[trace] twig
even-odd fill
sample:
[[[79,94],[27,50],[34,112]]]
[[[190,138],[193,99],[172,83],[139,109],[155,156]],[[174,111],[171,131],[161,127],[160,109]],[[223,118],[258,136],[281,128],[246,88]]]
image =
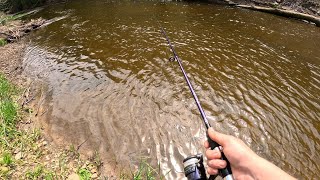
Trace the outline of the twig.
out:
[[[45,95],[44,98],[41,99],[43,93],[41,95],[40,100],[38,104],[37,112],[36,112],[35,116],[39,116],[38,115],[40,108],[41,104],[42,105],[44,101],[47,97],[48,95],[47,94],[48,94],[52,91],[50,91]],[[41,117],[45,112],[40,115]],[[41,91],[42,93],[43,91],[44,90]]]
[[[41,89],[40,101],[39,99],[38,104],[37,110],[35,116],[37,116],[39,112],[41,104],[42,104],[43,98],[42,100],[43,93],[43,89]]]
[[[25,99],[27,100],[23,102],[22,106],[23,108],[25,104],[26,105],[33,100],[34,100],[35,96],[36,95],[33,96],[29,99]]]
[[[90,136],[87,138],[87,139],[77,146],[77,151],[79,151],[80,147],[88,140]]]
[[[40,116],[42,116],[49,110],[47,109],[43,112],[42,112]]]

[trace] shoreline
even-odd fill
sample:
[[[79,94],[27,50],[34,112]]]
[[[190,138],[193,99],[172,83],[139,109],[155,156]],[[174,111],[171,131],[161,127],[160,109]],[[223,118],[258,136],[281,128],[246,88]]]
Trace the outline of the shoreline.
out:
[[[37,138],[30,144],[34,144],[38,147],[36,149],[28,148],[29,152],[17,151],[6,148],[0,149],[0,178],[7,178],[22,179],[30,177],[33,173],[38,172],[37,178],[43,179],[50,176],[50,179],[68,179],[72,180],[85,179],[96,179],[100,178],[115,179],[121,177],[124,179],[131,179],[136,176],[142,171],[146,171],[158,177],[159,173],[150,168],[149,164],[145,162],[141,163],[137,169],[125,169],[121,168],[115,169],[116,166],[101,158],[97,151],[92,150],[88,153],[83,151],[82,144],[73,144],[69,143],[57,144],[46,130],[46,124],[48,120],[45,116],[47,112],[43,103],[46,96],[43,92],[45,88],[45,84],[23,74],[23,58],[27,50],[28,42],[28,34],[35,30],[66,17],[67,16],[63,16],[47,20],[42,19],[29,22],[18,20],[10,20],[9,25],[13,24],[14,30],[19,32],[14,40],[7,43],[0,47],[0,52],[2,55],[0,58],[0,76],[2,73],[9,83],[21,90],[18,100],[14,100],[17,105],[18,114],[19,118],[16,123],[17,131],[26,134],[27,138],[37,132]],[[17,165],[11,166],[1,166],[1,160],[3,152],[7,152],[14,159],[13,162],[22,162]],[[32,27],[33,22],[40,22],[40,25],[25,33],[25,27]],[[0,29],[9,29],[6,34],[15,32],[3,25]],[[27,155],[28,153],[33,154],[38,154],[41,156],[37,157],[31,155]],[[63,160],[63,166],[60,165]]]
[[[41,102],[41,95],[43,88],[39,83],[23,75],[23,59],[28,43],[25,36],[38,28],[32,28],[36,21],[43,24],[44,20],[27,22],[13,19],[8,22],[9,26],[1,25],[0,29],[6,33],[13,33],[18,31],[16,38],[4,45],[0,47],[0,75],[4,77],[8,83],[18,91],[17,95],[12,95],[17,113],[14,127],[13,140],[9,137],[3,137],[8,145],[1,144],[0,151],[0,178],[19,179],[29,178],[46,179],[80,179],[86,177],[93,179],[97,179],[100,175],[100,168],[102,164],[98,154],[94,153],[91,157],[84,156],[78,152],[74,145],[62,146],[49,142],[40,122],[37,114],[39,109],[39,105]],[[0,123],[4,122],[1,116]],[[4,159],[8,159],[7,162],[2,162]],[[25,29],[31,30],[25,33]]]
[[[9,97],[14,105],[16,114],[9,116],[14,117],[13,122],[10,126],[11,130],[3,135],[0,148],[0,179],[75,179],[97,179],[100,175],[99,169],[102,165],[98,154],[95,154],[91,157],[84,157],[77,151],[73,145],[62,147],[48,141],[44,132],[40,124],[37,120],[37,108],[41,99],[40,93],[42,90],[39,84],[28,78],[22,74],[22,65],[23,56],[27,42],[21,40],[18,42],[9,44],[0,48],[0,52],[5,54],[0,57],[0,78],[1,76],[0,88],[9,83],[10,89],[16,89],[9,92]],[[7,127],[5,116],[0,118],[1,126]],[[2,101],[8,97],[0,97],[0,106],[3,102]],[[1,107],[0,114],[4,113]]]

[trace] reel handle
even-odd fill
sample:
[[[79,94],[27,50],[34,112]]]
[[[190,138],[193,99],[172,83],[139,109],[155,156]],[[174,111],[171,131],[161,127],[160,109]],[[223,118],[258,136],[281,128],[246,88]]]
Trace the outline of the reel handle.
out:
[[[223,169],[219,169],[219,175],[225,179],[229,180],[233,180],[231,168],[230,163],[222,151],[221,154],[221,160],[225,160],[227,162],[227,166]],[[209,143],[210,149],[213,150],[215,148],[220,146],[220,145],[211,139],[207,133],[207,138]],[[209,179],[214,179],[216,176],[215,177],[211,175]]]

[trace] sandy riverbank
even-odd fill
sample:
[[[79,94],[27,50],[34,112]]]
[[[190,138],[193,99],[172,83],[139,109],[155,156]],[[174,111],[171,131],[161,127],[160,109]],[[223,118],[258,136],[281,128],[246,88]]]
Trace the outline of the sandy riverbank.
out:
[[[76,147],[72,145],[65,147],[58,147],[46,140],[46,136],[42,130],[40,122],[37,122],[39,104],[42,99],[41,95],[42,91],[41,85],[23,75],[23,58],[26,52],[27,41],[22,37],[28,34],[25,30],[29,22],[22,22],[18,20],[10,22],[6,25],[1,25],[0,29],[4,34],[17,35],[13,42],[0,47],[0,73],[14,86],[18,89],[18,94],[14,100],[18,114],[16,118],[16,129],[7,137],[3,137],[6,143],[1,145],[0,150],[0,179],[78,179],[86,177],[96,179],[100,176],[99,169],[102,165],[98,154],[95,154],[91,157],[85,157],[81,156]],[[0,122],[3,122],[1,117]],[[14,136],[14,138],[9,137]]]

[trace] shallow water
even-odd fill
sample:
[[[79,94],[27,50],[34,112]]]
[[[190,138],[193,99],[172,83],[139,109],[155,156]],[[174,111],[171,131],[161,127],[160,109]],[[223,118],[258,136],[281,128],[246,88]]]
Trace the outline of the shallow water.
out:
[[[87,152],[99,151],[105,164],[115,165],[119,168],[137,166],[141,159],[145,159],[155,167],[160,163],[162,174],[168,172],[167,179],[183,178],[182,160],[185,156],[204,151],[202,143],[205,139],[205,130],[197,109],[177,63],[167,60],[172,55],[160,31],[157,21],[165,28],[193,84],[210,122],[216,130],[239,137],[256,152],[298,178],[307,179],[319,179],[320,145],[320,103],[320,29],[299,21],[247,10],[214,5],[181,2],[177,3],[109,1],[90,0],[90,1],[79,0],[50,6],[38,13],[35,17],[51,18],[68,15],[65,19],[51,24],[33,34],[24,61],[25,73],[47,83],[48,88],[44,105],[45,130],[55,143],[62,144],[72,143],[76,145],[83,143],[81,149]],[[112,173],[106,169],[106,174]]]

